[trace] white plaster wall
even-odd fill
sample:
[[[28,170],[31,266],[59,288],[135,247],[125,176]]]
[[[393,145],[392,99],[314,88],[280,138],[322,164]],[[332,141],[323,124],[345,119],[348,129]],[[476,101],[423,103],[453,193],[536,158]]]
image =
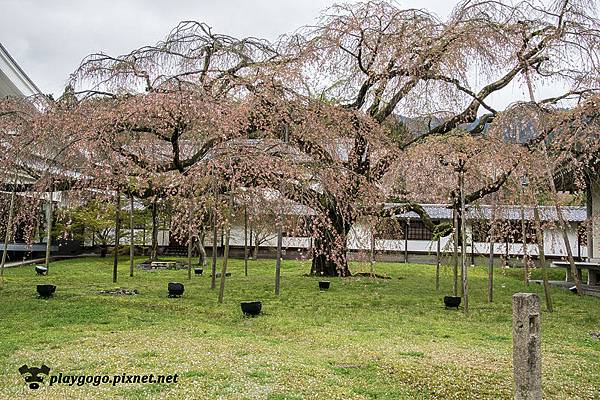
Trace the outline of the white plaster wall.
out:
[[[348,238],[348,250],[358,250],[369,251],[371,247],[371,237],[369,227],[359,224],[352,228]],[[545,252],[546,256],[567,257],[561,232],[557,229],[544,230]],[[424,240],[408,240],[408,253],[427,253],[434,254],[437,250],[437,242]],[[390,251],[405,252],[405,240],[390,240],[376,239],[375,244],[375,251]],[[283,248],[303,248],[308,249],[311,245],[311,239],[306,237],[283,237]],[[568,233],[572,251],[574,256],[588,257],[586,246],[582,246],[578,254],[576,230],[574,224]],[[233,226],[231,232],[230,245],[235,246],[244,246],[244,233],[243,226]],[[475,254],[488,255],[490,247],[489,243],[475,242],[474,247]],[[453,251],[451,235],[440,239],[441,252],[449,252]],[[158,235],[159,246],[169,246],[169,231],[161,228]],[[509,256],[523,255],[523,244],[508,244]],[[506,243],[494,243],[494,254],[499,256],[506,253]],[[275,233],[260,246],[273,248],[277,246],[277,238]],[[137,228],[134,232],[136,245],[142,245],[142,236],[143,230]],[[538,256],[537,245],[533,244],[527,244],[528,254]],[[471,253],[471,229],[467,226],[467,251]],[[212,232],[207,232],[204,243],[208,246],[212,246]],[[146,246],[151,244],[151,232],[146,229]],[[122,236],[120,242],[124,245],[129,244],[129,236]],[[129,234],[127,230],[123,230],[123,235]],[[219,246],[221,238],[219,232],[218,241]],[[91,245],[91,241],[87,240],[86,245]]]
[[[348,239],[348,249],[369,251],[371,247],[371,239],[370,230],[366,225],[356,224],[350,232]],[[553,229],[544,231],[545,251],[546,256],[566,256],[566,250],[564,246],[562,235],[559,230]],[[437,241],[417,240],[408,240],[408,252],[427,253],[435,253],[437,249]],[[405,251],[405,240],[390,240],[376,239],[375,244],[375,251]],[[283,237],[283,247],[295,247],[308,248],[310,244],[310,238],[293,238]],[[230,243],[235,246],[243,246],[243,227],[233,227],[232,232],[232,238]],[[577,235],[574,225],[568,232],[571,248],[574,256],[578,256],[577,241]],[[452,235],[440,239],[441,251],[446,252],[452,251]],[[508,244],[509,255],[523,255],[523,244]],[[474,249],[476,253],[489,254],[489,243],[474,243]],[[505,254],[506,248],[504,243],[495,243],[494,248],[494,254],[499,255]],[[527,244],[528,254],[538,256],[537,245],[533,244]],[[264,247],[274,247],[278,244],[275,236],[263,244]],[[471,230],[467,225],[467,235],[468,251],[471,252]],[[585,246],[581,246],[579,255],[586,258],[587,254]],[[207,239],[207,244],[211,242]]]

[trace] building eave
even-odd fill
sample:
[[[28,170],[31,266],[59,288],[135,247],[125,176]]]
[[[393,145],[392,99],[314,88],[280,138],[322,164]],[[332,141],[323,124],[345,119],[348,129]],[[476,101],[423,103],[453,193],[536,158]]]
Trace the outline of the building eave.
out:
[[[0,70],[2,74],[0,77],[8,80],[6,83],[7,88],[12,88],[11,93],[5,93],[9,95],[26,97],[38,95],[42,95],[41,91],[37,86],[22,69],[4,46],[0,42]]]

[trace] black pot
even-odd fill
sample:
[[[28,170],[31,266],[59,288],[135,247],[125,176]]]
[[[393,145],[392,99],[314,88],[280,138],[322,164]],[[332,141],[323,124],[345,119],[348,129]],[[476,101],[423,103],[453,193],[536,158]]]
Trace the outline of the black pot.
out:
[[[184,291],[184,286],[182,283],[170,282],[168,285],[168,293],[169,291],[168,297],[180,297],[183,295]]]
[[[255,316],[260,314],[261,313],[262,303],[261,301],[248,301],[244,302],[241,302],[241,309],[244,314],[247,315]]]
[[[203,273],[203,268],[194,268],[194,271],[195,275],[202,275]]]
[[[575,286],[571,287],[568,290],[573,293],[577,294],[577,287]]]
[[[215,274],[216,279],[217,278],[220,278],[221,277],[221,273],[219,272]],[[230,272],[226,272],[225,276],[228,277],[232,276],[231,275],[231,273]]]
[[[46,298],[52,296],[56,289],[56,285],[46,284],[39,284],[41,285],[37,285],[37,291],[40,296]]]
[[[46,267],[42,266],[35,266],[35,270],[38,276],[39,275],[47,275],[47,273],[48,269]]]
[[[458,308],[461,303],[461,297],[459,296],[445,296],[444,299],[444,303],[446,308]]]
[[[330,288],[330,281],[319,281],[319,289],[322,290],[326,290]]]

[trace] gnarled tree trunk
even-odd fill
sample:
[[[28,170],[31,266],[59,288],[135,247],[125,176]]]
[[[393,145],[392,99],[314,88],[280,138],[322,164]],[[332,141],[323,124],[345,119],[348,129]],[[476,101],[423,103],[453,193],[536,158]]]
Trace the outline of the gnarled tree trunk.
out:
[[[319,235],[313,239],[313,254],[311,272],[312,275],[321,276],[340,276],[345,277],[351,275],[348,267],[347,258],[347,244],[348,234],[352,225],[349,221],[345,221],[344,219],[336,209],[328,209],[328,219],[332,221],[330,225],[319,227]]]
[[[349,270],[345,253],[345,246],[342,254],[334,257],[330,254],[326,253],[314,254],[312,261],[312,267],[311,274],[318,276],[350,276],[351,274]],[[322,242],[325,247],[327,241],[324,242],[317,239],[315,242],[315,247],[319,246],[319,242]],[[342,248],[337,249],[341,252]]]

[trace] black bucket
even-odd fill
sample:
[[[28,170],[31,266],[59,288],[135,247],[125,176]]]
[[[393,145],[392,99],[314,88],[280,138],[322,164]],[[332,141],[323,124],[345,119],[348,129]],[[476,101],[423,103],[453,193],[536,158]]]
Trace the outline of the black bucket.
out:
[[[55,285],[47,284],[39,284],[41,285],[37,285],[37,291],[41,298],[42,297],[47,298],[51,296],[55,293],[56,287]]]
[[[242,312],[246,315],[255,316],[260,314],[261,312],[262,306],[262,302],[260,301],[247,301],[245,302],[241,302],[241,308]]]
[[[184,291],[184,285],[181,283],[174,282],[170,282],[168,285],[168,297],[180,297],[183,295]]]

